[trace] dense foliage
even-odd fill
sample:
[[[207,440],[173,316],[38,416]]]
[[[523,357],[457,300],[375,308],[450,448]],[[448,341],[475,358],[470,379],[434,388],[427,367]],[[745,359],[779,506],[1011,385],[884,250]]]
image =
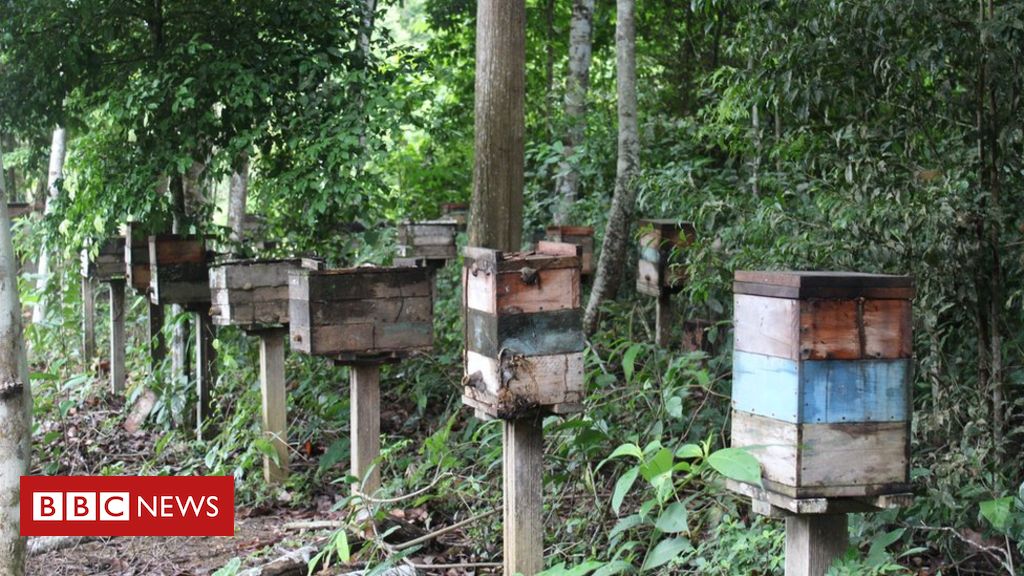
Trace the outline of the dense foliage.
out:
[[[684,257],[690,272],[679,315],[707,327],[705,352],[685,353],[651,346],[651,303],[624,285],[587,350],[588,401],[585,416],[547,422],[547,561],[552,573],[781,574],[782,525],[758,518],[721,487],[714,453],[727,445],[732,274],[739,268],[839,269],[911,274],[916,278],[913,475],[921,491],[913,507],[855,519],[853,548],[834,573],[1012,573],[1024,556],[1024,314],[1024,221],[1024,1],[667,0],[638,3],[641,134],[640,214],[695,222],[699,241]],[[316,250],[337,262],[387,259],[391,238],[375,226],[381,220],[435,215],[439,203],[467,200],[472,172],[475,1],[411,0],[380,7],[367,61],[358,47],[362,2],[167,1],[150,4],[96,0],[0,1],[0,139],[21,194],[44,176],[48,132],[56,122],[70,127],[69,166],[54,217],[19,221],[19,249],[31,260],[45,230],[72,256],[85,238],[109,235],[126,217],[169,220],[176,209],[171,194],[158,193],[165,178],[183,188],[196,162],[205,166],[201,189],[216,191],[243,150],[253,156],[251,211],[267,218],[284,251]],[[500,429],[459,410],[461,327],[456,269],[442,272],[436,323],[437,354],[389,369],[387,397],[394,407],[382,464],[388,496],[426,489],[409,503],[446,518],[500,507]],[[133,377],[132,399],[145,387],[164,391],[148,427],[165,434],[143,466],[146,472],[233,473],[241,482],[240,498],[256,506],[283,501],[260,483],[260,457],[270,448],[259,436],[254,344],[229,329],[218,338],[223,374],[217,393],[221,434],[206,445],[173,428],[173,414],[194,402],[187,388],[161,387],[161,373]],[[561,107],[570,13],[566,2],[528,1],[526,239],[550,221],[565,129]],[[344,372],[313,359],[289,357],[291,442],[307,455],[285,490],[289,504],[300,508],[343,483],[348,442]],[[32,328],[43,472],[68,471],[69,456],[57,444],[67,412],[87,403],[93,384],[80,367],[77,278],[68,266],[50,284],[61,300],[46,323]],[[572,159],[583,180],[572,221],[603,230],[613,187],[615,164],[614,1],[596,1],[587,137]],[[471,529],[480,559],[499,556],[500,527],[495,517]],[[210,228],[223,197],[214,194],[188,215],[197,231]],[[132,375],[147,374],[141,324],[133,329]],[[383,561],[389,549],[378,538],[363,548],[362,558]],[[137,302],[131,313],[141,323],[145,308]]]

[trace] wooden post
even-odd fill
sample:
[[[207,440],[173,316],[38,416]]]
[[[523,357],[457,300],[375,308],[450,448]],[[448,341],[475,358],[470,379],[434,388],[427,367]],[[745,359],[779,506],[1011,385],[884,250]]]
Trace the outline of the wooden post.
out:
[[[656,344],[660,347],[665,348],[670,345],[671,337],[672,306],[671,295],[667,290],[663,290],[657,298],[656,307]]]
[[[197,438],[206,439],[213,436],[214,432],[207,422],[212,413],[212,401],[211,390],[216,378],[216,353],[213,342],[217,333],[210,317],[206,312],[195,312],[196,336],[196,344],[195,349],[197,398],[196,421]]]
[[[370,496],[379,489],[381,484],[379,468],[374,466],[380,452],[380,366],[373,364],[357,364],[350,367],[351,381],[350,389],[351,463],[351,474],[359,479],[360,483],[353,486],[357,490]],[[367,475],[372,466],[373,470]]]
[[[503,432],[504,566],[504,573],[510,575],[520,573],[526,576],[531,576],[542,571],[544,566],[542,493],[543,483],[543,417],[537,416],[503,422]]]
[[[114,279],[109,282],[110,294],[110,363],[111,393],[120,394],[124,392],[126,379],[125,356],[125,279]]]
[[[287,422],[284,339],[287,329],[276,329],[260,333],[260,378],[262,397],[262,422],[264,435],[269,437],[277,456],[277,463],[270,456],[264,456],[264,474],[266,482],[275,484],[284,482],[287,478],[289,469],[289,457],[287,439]]]
[[[835,560],[844,554],[848,546],[848,523],[846,514],[838,515],[797,515],[786,518],[786,576],[823,576]]]
[[[90,367],[96,355],[95,322],[94,282],[91,278],[82,276],[83,327],[84,332],[83,349],[83,362],[86,368]]]
[[[163,329],[165,316],[164,307],[149,302],[148,309],[149,346],[151,361],[151,366],[155,368],[161,365],[167,354],[167,342]]]

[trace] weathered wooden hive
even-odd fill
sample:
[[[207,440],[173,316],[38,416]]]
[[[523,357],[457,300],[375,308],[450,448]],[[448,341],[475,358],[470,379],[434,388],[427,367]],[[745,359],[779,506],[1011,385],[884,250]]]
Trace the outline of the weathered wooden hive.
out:
[[[108,239],[100,245],[98,253],[93,257],[89,248],[84,249],[81,254],[81,276],[91,278],[103,282],[125,278],[125,237],[116,237]]]
[[[466,247],[463,274],[463,287],[465,320],[464,403],[491,417],[513,419],[537,410],[559,414],[576,412],[582,409],[584,387],[582,313],[580,303],[580,247],[572,244],[540,242],[536,251],[506,254],[495,250]]]
[[[353,362],[398,359],[419,352],[430,352],[433,341],[433,302],[431,296],[434,272],[427,268],[401,267],[361,267],[331,270],[296,270],[289,273],[289,318],[292,349],[307,354],[331,357],[340,362]]]
[[[911,301],[915,292],[911,277],[835,272],[739,272],[735,276],[735,324],[733,382],[732,446],[749,447],[761,464],[765,490],[793,499],[861,497],[908,493],[911,402]]]
[[[211,315],[215,326],[235,325],[251,331],[284,326],[289,323],[289,272],[301,269],[301,261],[297,259],[251,259],[221,262],[210,268],[209,281],[211,296]]]
[[[692,243],[695,237],[695,230],[692,224],[668,219],[645,219],[639,221],[640,236],[637,281],[637,292],[652,296],[659,296],[681,290],[685,282],[686,272],[684,267],[671,265],[674,254]]]
[[[210,259],[204,239],[171,234],[149,236],[150,286],[150,298],[153,303],[161,306],[175,304],[191,308],[200,308],[210,303],[209,265]]]
[[[443,203],[441,206],[442,215],[447,219],[453,220],[456,224],[458,230],[465,230],[468,220],[469,205],[466,203]]]
[[[549,226],[546,230],[546,240],[554,242],[562,242],[581,246],[581,273],[585,276],[589,276],[593,274],[594,270],[593,266],[594,244],[594,231],[592,227],[569,226]]]
[[[436,221],[406,222],[399,224],[398,233],[398,255],[403,258],[415,258],[442,263],[456,258],[457,254],[456,242],[457,226],[454,220],[434,220]]]

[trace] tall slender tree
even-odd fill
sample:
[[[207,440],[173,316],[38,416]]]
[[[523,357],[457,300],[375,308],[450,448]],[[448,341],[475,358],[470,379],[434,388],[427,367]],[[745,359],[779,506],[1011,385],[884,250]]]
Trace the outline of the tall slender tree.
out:
[[[618,113],[618,154],[615,187],[610,213],[602,244],[601,252],[592,290],[584,315],[584,329],[591,334],[597,329],[599,308],[604,301],[615,296],[620,285],[626,258],[626,251],[636,200],[636,193],[633,180],[639,167],[639,140],[637,115],[635,15],[635,0],[617,0],[616,46]]]
[[[30,457],[31,399],[26,352],[22,333],[20,300],[18,292],[17,265],[10,232],[10,218],[7,206],[8,199],[4,185],[2,152],[0,148],[0,572],[12,576],[20,576],[24,573],[25,559],[25,539],[20,536],[20,476],[28,474]]]
[[[570,28],[569,57],[569,64],[565,95],[565,110],[568,126],[566,136],[563,142],[563,158],[559,166],[559,175],[556,182],[557,201],[553,217],[556,224],[565,224],[568,217],[568,213],[579,194],[579,172],[574,156],[584,139],[586,127],[587,99],[589,88],[592,53],[592,25],[594,6],[594,0],[573,0],[572,16]]]
[[[52,138],[47,179],[47,192],[44,207],[44,217],[48,217],[52,212],[59,190],[58,186],[63,177],[63,173],[66,154],[66,130],[61,126],[57,126],[52,133]],[[41,294],[33,308],[32,323],[39,323],[46,319],[47,311],[47,300],[45,292],[49,279],[50,269],[50,251],[44,241],[40,248],[37,270],[38,276],[36,289]]]

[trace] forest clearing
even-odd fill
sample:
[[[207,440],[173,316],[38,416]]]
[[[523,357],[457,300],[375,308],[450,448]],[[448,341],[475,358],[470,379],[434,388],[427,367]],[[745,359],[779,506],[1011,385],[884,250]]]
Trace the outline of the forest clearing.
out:
[[[546,0],[0,0],[0,575],[369,576],[857,575],[976,576],[1024,573],[1024,1]]]

